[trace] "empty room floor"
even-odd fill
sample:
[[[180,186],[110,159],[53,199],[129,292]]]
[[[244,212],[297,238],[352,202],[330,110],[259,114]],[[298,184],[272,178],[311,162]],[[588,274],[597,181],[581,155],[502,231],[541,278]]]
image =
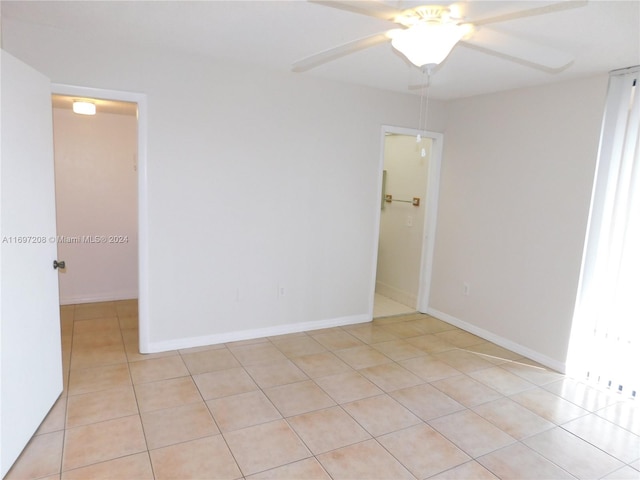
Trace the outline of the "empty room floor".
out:
[[[415,313],[416,309],[396,301],[379,293],[375,293],[374,298],[374,302],[373,317],[376,318],[401,314]]]
[[[378,319],[371,323],[142,356],[137,349],[137,310],[135,300],[61,307],[65,390],[6,479],[268,479],[503,479],[640,478],[640,415],[635,402],[585,386],[480,338],[427,315],[413,314]]]

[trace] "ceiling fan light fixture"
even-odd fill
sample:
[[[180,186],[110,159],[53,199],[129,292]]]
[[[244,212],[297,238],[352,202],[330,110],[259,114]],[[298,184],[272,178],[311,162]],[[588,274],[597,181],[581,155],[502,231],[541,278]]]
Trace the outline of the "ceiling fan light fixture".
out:
[[[465,24],[461,24],[433,22],[421,22],[406,29],[393,32],[391,43],[393,47],[401,53],[416,66],[421,67],[432,64],[439,64],[446,58],[459,40],[468,33],[469,27]]]

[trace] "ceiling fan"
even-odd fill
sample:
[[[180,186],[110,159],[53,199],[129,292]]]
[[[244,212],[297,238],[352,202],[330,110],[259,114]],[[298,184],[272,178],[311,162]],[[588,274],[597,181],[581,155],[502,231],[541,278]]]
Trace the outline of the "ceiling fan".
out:
[[[490,29],[486,25],[527,17],[546,14],[579,7],[586,5],[587,0],[568,0],[552,2],[526,9],[519,9],[496,16],[467,21],[462,13],[460,4],[446,5],[425,5],[402,10],[396,9],[380,1],[372,0],[308,0],[313,3],[366,15],[396,23],[401,27],[396,28],[355,40],[308,57],[294,63],[292,70],[296,72],[303,72],[338,58],[378,44],[390,41],[392,46],[406,57],[410,62],[419,67],[429,69],[443,61],[459,41],[463,43],[545,70],[556,71],[569,65],[573,59],[568,53]]]

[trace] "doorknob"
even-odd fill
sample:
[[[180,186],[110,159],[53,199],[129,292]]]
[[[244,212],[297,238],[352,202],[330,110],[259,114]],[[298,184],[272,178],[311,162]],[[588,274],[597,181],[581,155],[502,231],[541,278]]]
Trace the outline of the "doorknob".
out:
[[[65,263],[65,261],[60,261],[54,260],[53,263],[53,268],[56,269],[61,268],[59,269],[64,269],[66,268]]]

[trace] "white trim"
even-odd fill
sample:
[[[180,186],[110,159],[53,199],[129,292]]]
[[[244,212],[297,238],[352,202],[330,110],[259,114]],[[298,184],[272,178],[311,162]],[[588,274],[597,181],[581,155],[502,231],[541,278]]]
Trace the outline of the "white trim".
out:
[[[60,297],[60,305],[69,305],[89,303],[100,302],[107,302],[137,299],[139,293],[131,291],[122,291],[120,292],[115,292],[77,296]]]
[[[374,306],[375,300],[375,293],[377,277],[377,263],[379,247],[381,216],[381,209],[382,189],[384,165],[385,139],[386,126],[382,126],[380,141],[380,152],[378,160],[378,171],[376,195],[374,205],[375,210],[374,223],[374,227],[371,234],[374,240],[374,245],[372,257],[372,271],[370,290],[369,307],[368,316],[373,319]]]
[[[301,332],[356,324],[370,322],[371,318],[366,314],[360,314],[351,316],[341,317],[323,320],[280,325],[256,329],[237,331],[212,335],[208,335],[156,342],[150,342],[148,351],[142,353],[156,353],[203,346],[220,344],[232,342]]]
[[[431,153],[429,165],[427,195],[427,203],[425,227],[424,233],[425,237],[422,254],[420,280],[418,294],[417,310],[421,312],[426,312],[429,308],[430,290],[433,271],[432,271],[437,224],[437,218],[439,194],[440,178],[444,136],[440,133],[430,132],[424,132],[422,135],[432,139]]]
[[[84,97],[123,101],[137,103],[138,109],[138,136],[137,140],[138,148],[138,273],[139,282],[138,303],[139,344],[140,351],[149,352],[148,275],[149,266],[148,245],[148,207],[147,152],[148,115],[146,94],[104,89],[52,83],[51,88],[54,94],[83,96]]]
[[[427,314],[467,331],[484,339],[539,363],[561,373],[566,373],[566,363],[561,362],[529,348],[471,324],[445,313],[429,307]]]
[[[373,319],[373,306],[374,302],[377,272],[377,261],[379,245],[379,235],[381,219],[380,205],[382,192],[382,179],[384,167],[385,135],[390,133],[413,136],[421,135],[432,140],[428,174],[428,182],[426,194],[426,202],[422,249],[420,264],[421,265],[416,308],[419,312],[427,312],[429,303],[436,230],[441,166],[444,134],[430,131],[425,131],[402,127],[384,125],[381,127],[380,154],[378,164],[378,187],[375,205],[374,240],[374,250],[372,262],[372,269],[373,275],[371,287],[370,306],[370,314]]]

